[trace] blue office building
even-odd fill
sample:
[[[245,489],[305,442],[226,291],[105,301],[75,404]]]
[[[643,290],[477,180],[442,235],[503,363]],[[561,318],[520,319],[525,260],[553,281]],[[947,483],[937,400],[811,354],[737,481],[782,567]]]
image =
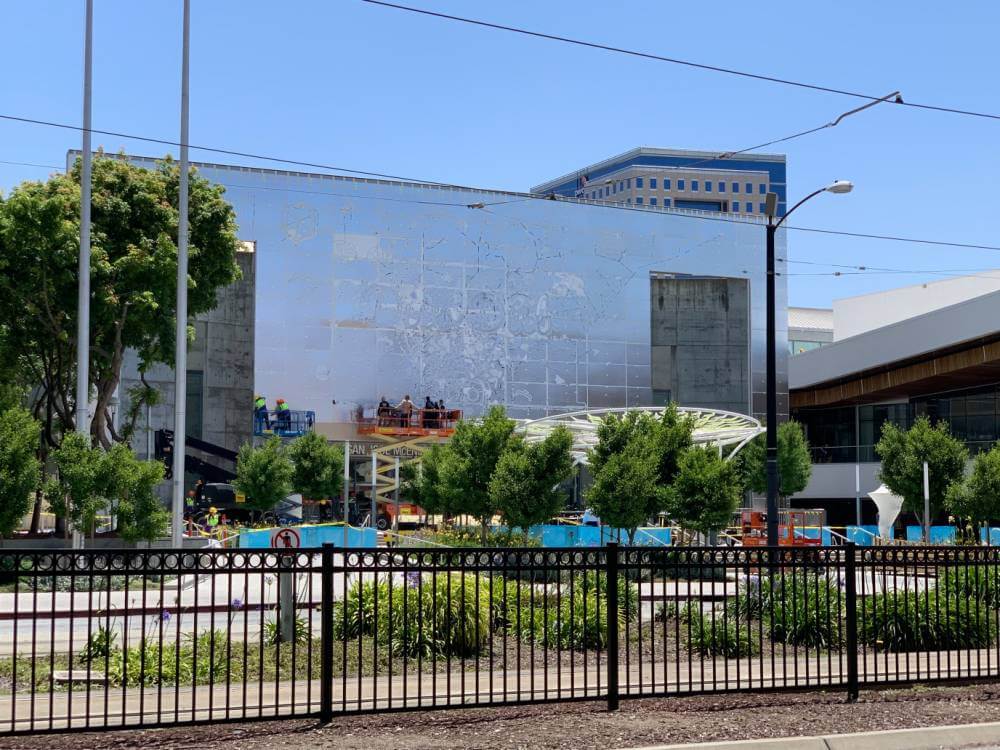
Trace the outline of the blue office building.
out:
[[[640,147],[532,187],[532,192],[631,205],[751,215],[765,215],[765,195],[771,191],[777,194],[779,216],[786,210],[786,163],[784,155],[764,154],[740,154]]]

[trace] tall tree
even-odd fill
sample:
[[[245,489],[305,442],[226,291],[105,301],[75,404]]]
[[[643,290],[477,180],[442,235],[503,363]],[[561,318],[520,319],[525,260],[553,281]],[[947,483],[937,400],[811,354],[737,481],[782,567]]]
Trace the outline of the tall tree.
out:
[[[626,443],[622,450],[611,453],[603,460],[600,471],[594,473],[593,481],[586,494],[587,503],[603,522],[614,528],[627,530],[630,543],[633,543],[637,529],[650,518],[650,508],[664,508],[668,489],[659,485],[655,457],[648,445],[642,439],[633,439]]]
[[[573,440],[571,433],[564,427],[558,427],[540,442],[530,443],[519,437],[513,438],[498,461],[491,479],[489,489],[493,501],[508,526],[526,531],[531,526],[548,521],[565,506],[567,493],[559,489],[559,485],[573,475],[573,464],[571,452]]]
[[[46,492],[50,506],[56,516],[66,519],[68,528],[86,534],[94,532],[97,516],[107,503],[104,496],[106,488],[104,470],[102,463],[103,454],[101,450],[93,447],[89,437],[75,432],[66,435],[58,449],[54,450],[51,455],[57,470],[57,475],[46,484]]]
[[[96,405],[90,431],[104,448],[127,438],[129,423],[123,432],[116,431],[110,418],[110,405],[119,383],[126,349],[138,351],[141,372],[156,362],[171,364],[174,351],[179,169],[169,158],[153,170],[136,166],[120,157],[99,155],[93,161],[91,280],[91,381]],[[52,176],[47,182],[26,182],[15,188],[0,205],[0,325],[8,350],[16,355],[7,368],[27,373],[37,387],[34,404],[43,420],[46,442],[58,446],[61,434],[75,429],[77,406],[74,402],[80,198],[80,168],[78,162],[68,174]],[[238,278],[235,213],[223,196],[223,190],[192,172],[190,183],[189,316],[213,309],[217,290]]]
[[[947,490],[951,484],[962,479],[969,453],[963,443],[951,435],[947,424],[942,421],[933,426],[925,415],[917,419],[909,430],[904,430],[889,422],[884,424],[881,438],[875,448],[881,460],[880,480],[894,493],[904,498],[904,509],[912,511],[922,525],[924,505],[923,462],[928,463],[931,516],[935,516],[942,506]]]
[[[40,427],[28,411],[16,406],[9,406],[5,409],[0,408],[0,538],[9,537],[19,526],[22,520],[31,508],[34,493],[40,483],[40,468],[36,453],[39,445]]]
[[[294,468],[279,437],[272,437],[263,446],[256,448],[249,444],[244,444],[239,450],[237,460],[235,486],[238,490],[246,495],[247,506],[263,512],[270,511],[280,501],[292,492],[292,484]]]
[[[695,447],[686,450],[680,457],[678,472],[667,502],[667,513],[684,528],[707,534],[719,531],[729,525],[740,503],[742,488],[738,472],[732,464],[723,460],[715,447]]]
[[[452,457],[447,445],[435,445],[428,449],[421,457],[418,463],[404,464],[401,468],[401,493],[418,505],[429,515],[442,515],[448,518],[461,512],[461,508],[452,504],[453,499],[447,492],[442,481],[442,467]]]
[[[484,545],[487,539],[488,525],[498,509],[489,487],[497,463],[509,444],[516,423],[507,417],[505,409],[501,406],[493,406],[481,420],[463,420],[456,425],[454,434],[447,448],[447,458],[440,464],[439,471],[441,491],[445,505],[460,514],[467,514],[477,519],[481,527],[481,535]]]
[[[978,454],[973,460],[971,475],[956,481],[946,489],[945,503],[949,511],[957,516],[971,521],[978,526],[1000,518],[1000,445],[995,445],[990,451]]]
[[[778,426],[778,451],[779,495],[786,498],[804,490],[808,484],[811,476],[811,457],[808,443],[801,425],[793,419]],[[766,468],[766,443],[764,435],[760,435],[743,448],[735,459],[737,467],[748,488],[755,493],[763,495],[767,491]]]
[[[288,453],[293,465],[292,486],[294,491],[301,493],[303,497],[315,500],[334,498],[339,494],[342,484],[343,462],[342,452],[332,445],[321,434],[309,432],[293,441],[289,448]]]

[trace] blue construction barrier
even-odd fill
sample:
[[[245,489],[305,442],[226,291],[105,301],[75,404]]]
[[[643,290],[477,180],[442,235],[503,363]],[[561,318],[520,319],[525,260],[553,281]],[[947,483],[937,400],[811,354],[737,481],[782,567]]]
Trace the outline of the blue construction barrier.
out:
[[[832,536],[829,530],[825,527],[802,527],[795,530],[796,535],[809,539],[820,539],[823,546],[832,546]]]
[[[1000,528],[992,527],[988,529],[984,528],[980,528],[980,541],[985,544],[989,544],[991,546],[1000,546]],[[989,531],[989,538],[987,541],[987,531]]]
[[[340,524],[319,524],[290,527],[299,533],[300,547],[319,547],[326,543],[331,543],[340,548],[344,547],[344,526]],[[270,549],[273,529],[251,529],[240,531],[238,547],[253,549]],[[360,528],[348,526],[347,548],[376,547],[378,543],[377,530],[372,528]]]
[[[879,536],[879,530],[877,525],[850,525],[846,527],[845,534],[846,538],[859,546],[873,546],[876,540]],[[893,529],[890,527],[889,531],[890,539],[893,538]]]
[[[941,544],[954,544],[956,540],[956,534],[957,530],[955,526],[930,526],[930,544],[938,545]],[[906,528],[906,537],[907,541],[922,541],[923,537],[923,530],[921,526],[915,525],[908,525]]]
[[[628,543],[628,531],[606,527],[546,524],[529,528],[529,535],[542,541],[542,547],[597,547],[620,539],[623,544]],[[669,546],[671,542],[671,529],[663,527],[647,527],[638,529],[635,536],[635,546]]]

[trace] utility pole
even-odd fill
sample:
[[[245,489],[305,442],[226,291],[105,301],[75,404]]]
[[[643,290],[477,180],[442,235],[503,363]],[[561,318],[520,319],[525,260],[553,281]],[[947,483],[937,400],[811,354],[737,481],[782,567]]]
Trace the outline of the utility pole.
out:
[[[179,184],[178,209],[176,327],[174,412],[175,418],[173,467],[173,499],[172,546],[176,549],[181,548],[183,541],[183,517],[185,485],[186,425],[187,314],[188,284],[188,195],[189,87],[190,7],[190,0],[184,0],[183,9],[181,102]]]
[[[90,276],[92,181],[92,147],[91,143],[93,0],[86,0],[85,23],[83,112],[83,125],[81,171],[81,211],[78,277],[77,373],[76,392],[76,431],[86,438],[90,436],[89,393]],[[83,535],[74,528],[72,536],[72,546],[76,549],[83,548]]]

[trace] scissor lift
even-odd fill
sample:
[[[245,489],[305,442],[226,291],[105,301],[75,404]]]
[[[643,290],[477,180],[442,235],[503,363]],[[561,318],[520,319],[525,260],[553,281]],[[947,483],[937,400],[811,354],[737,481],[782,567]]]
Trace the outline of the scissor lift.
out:
[[[413,456],[400,459],[400,466],[417,462],[430,447],[444,443],[453,435],[456,423],[462,418],[461,410],[414,409],[408,417],[395,409],[383,409],[371,417],[365,417],[362,412],[356,416],[357,434],[373,438],[381,443],[371,451],[375,459],[375,489],[377,512],[377,525],[391,526],[395,512],[395,480],[396,456],[391,454],[403,449],[413,452]],[[400,504],[400,518],[396,523],[419,523],[424,515],[424,511],[413,503]]]

